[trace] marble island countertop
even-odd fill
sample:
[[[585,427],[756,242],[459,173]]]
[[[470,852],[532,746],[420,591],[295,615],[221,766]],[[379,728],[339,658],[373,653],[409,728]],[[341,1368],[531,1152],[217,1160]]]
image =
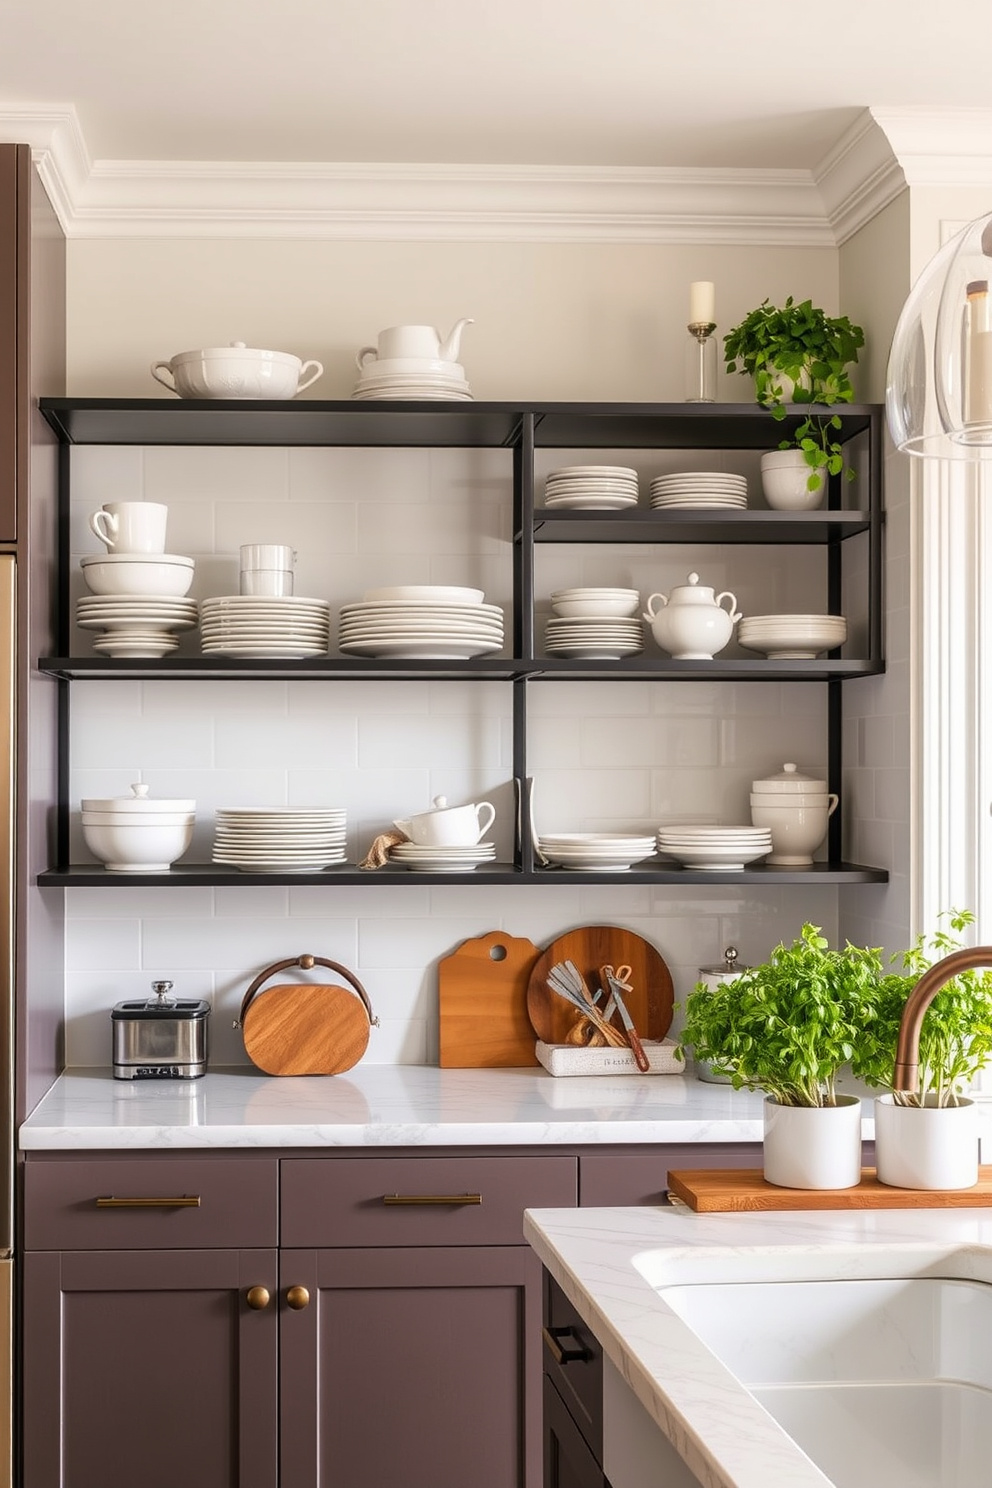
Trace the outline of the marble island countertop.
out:
[[[540,1069],[442,1069],[418,1066],[357,1066],[345,1076],[273,1078],[248,1069],[216,1070],[192,1082],[114,1080],[109,1070],[71,1070],[60,1077],[19,1129],[21,1150],[116,1150],[220,1148],[459,1146],[758,1142],[762,1137],[761,1096],[679,1075],[554,1078]]]
[[[898,1211],[801,1212],[704,1216],[676,1208],[649,1207],[633,1209],[535,1210],[525,1213],[525,1236],[602,1345],[604,1353],[703,1488],[831,1488],[831,1481],[655,1290],[687,1283],[930,1276],[992,1282],[992,1209],[910,1209]]]

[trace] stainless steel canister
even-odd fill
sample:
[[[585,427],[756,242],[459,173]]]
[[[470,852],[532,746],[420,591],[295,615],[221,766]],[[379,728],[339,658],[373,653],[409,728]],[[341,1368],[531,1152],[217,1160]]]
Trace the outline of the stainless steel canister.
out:
[[[699,980],[710,989],[733,980],[751,968],[738,960],[738,952],[736,946],[730,945],[725,949],[723,962],[718,965],[699,967]],[[708,1083],[731,1084],[731,1077],[720,1066],[708,1064],[699,1060],[694,1060],[694,1068],[697,1078]]]
[[[207,1034],[210,1004],[204,999],[182,999],[171,996],[172,982],[152,982],[153,997],[118,1003],[112,1009],[113,1076],[119,1079],[193,1079],[205,1075],[207,1068]]]

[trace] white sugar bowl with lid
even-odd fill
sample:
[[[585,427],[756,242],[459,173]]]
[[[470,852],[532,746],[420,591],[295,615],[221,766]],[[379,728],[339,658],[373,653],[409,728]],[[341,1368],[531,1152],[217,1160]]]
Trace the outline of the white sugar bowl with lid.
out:
[[[826,837],[829,819],[839,804],[838,795],[826,791],[826,781],[802,774],[794,763],[788,762],[778,774],[753,782],[750,798],[752,824],[770,829],[773,850],[765,862],[785,866],[807,866],[813,862],[813,854]]]
[[[731,591],[724,591],[717,595],[712,587],[701,584],[697,572],[688,574],[686,585],[674,587],[669,596],[657,592],[649,597],[643,618],[650,622],[655,642],[676,659],[711,659],[730,642],[735,624],[743,617],[737,610],[737,599]],[[723,608],[723,600],[729,600],[729,608]]]
[[[88,849],[112,872],[148,872],[165,871],[188,850],[193,836],[196,802],[192,798],[154,799],[149,797],[147,784],[136,784],[131,786],[131,796],[102,799],[90,798],[81,800],[83,837]]]

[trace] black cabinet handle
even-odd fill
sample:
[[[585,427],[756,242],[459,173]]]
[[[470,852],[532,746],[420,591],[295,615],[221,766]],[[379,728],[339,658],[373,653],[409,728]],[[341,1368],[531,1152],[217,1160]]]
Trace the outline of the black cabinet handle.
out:
[[[544,1327],[542,1331],[544,1340],[556,1363],[562,1366],[577,1362],[587,1362],[593,1358],[592,1352],[576,1338],[571,1327]],[[566,1340],[572,1340],[576,1346],[571,1348],[565,1346]]]

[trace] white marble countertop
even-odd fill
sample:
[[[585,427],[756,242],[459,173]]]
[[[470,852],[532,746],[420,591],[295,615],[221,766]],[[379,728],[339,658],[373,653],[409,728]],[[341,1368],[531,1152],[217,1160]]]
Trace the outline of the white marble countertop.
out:
[[[643,1405],[704,1488],[830,1488],[830,1481],[658,1295],[655,1287],[681,1283],[917,1276],[934,1276],[992,1281],[992,1209],[801,1212],[700,1216],[687,1210],[648,1207],[635,1209],[538,1210],[525,1213],[525,1235]]]
[[[439,1146],[760,1142],[762,1097],[680,1075],[554,1078],[540,1069],[465,1070],[415,1066],[358,1066],[343,1076],[272,1078],[247,1069],[216,1071],[190,1082],[115,1081],[109,1070],[72,1071],[61,1076],[19,1130],[21,1150]]]

